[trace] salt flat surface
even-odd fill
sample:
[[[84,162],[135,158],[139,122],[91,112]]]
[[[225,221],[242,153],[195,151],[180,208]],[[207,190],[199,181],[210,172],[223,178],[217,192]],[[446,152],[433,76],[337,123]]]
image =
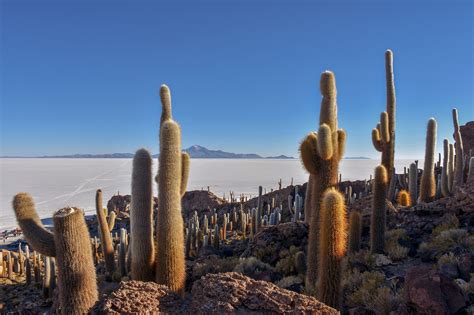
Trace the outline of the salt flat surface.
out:
[[[34,197],[40,218],[49,218],[55,210],[67,206],[75,206],[85,209],[87,213],[93,213],[95,205],[95,191],[99,188],[103,189],[104,204],[115,194],[130,194],[132,159],[69,159],[5,158],[0,160],[0,230],[14,228],[16,224],[11,202],[14,195],[19,192],[28,192]],[[235,159],[192,159],[188,190],[196,190],[205,189],[210,186],[211,191],[221,197],[225,192],[228,197],[231,190],[237,195],[242,193],[255,196],[258,192],[258,186],[262,185],[267,191],[278,186],[278,181],[281,177],[284,186],[289,185],[292,177],[295,184],[303,184],[308,177],[299,160]],[[343,180],[353,180],[369,178],[375,168],[380,162],[376,160],[342,160],[340,170]],[[412,160],[397,160],[395,166],[400,173],[404,166],[408,167]],[[156,174],[157,162],[155,158],[154,163],[154,174]],[[157,192],[156,183],[153,191]]]

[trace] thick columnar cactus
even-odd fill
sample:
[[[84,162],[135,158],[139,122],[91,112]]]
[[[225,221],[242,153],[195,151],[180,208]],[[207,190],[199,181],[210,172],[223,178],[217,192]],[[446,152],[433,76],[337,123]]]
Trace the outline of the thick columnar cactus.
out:
[[[411,206],[411,200],[409,192],[405,190],[402,190],[398,193],[397,198],[397,202],[399,205],[404,207]]]
[[[52,257],[56,256],[53,233],[44,228],[35,210],[34,202],[30,195],[26,193],[18,193],[13,200],[13,206],[18,223],[23,232],[26,239],[33,248],[35,250],[44,255]]]
[[[474,181],[474,157],[470,157],[469,162],[468,172],[467,181],[469,183],[473,183]]]
[[[452,111],[452,115],[454,128],[455,150],[455,158],[454,173],[453,186],[453,190],[464,183],[464,153],[462,137],[461,137],[458,119],[458,112],[455,107]]]
[[[100,230],[101,244],[102,251],[105,259],[105,263],[107,272],[112,275],[115,269],[114,249],[109,227],[102,204],[102,192],[99,188],[96,192],[96,212]]]
[[[59,276],[59,295],[62,314],[86,314],[98,299],[98,294],[96,282],[96,275],[92,257],[92,249],[90,243],[90,236],[84,218],[84,214],[81,210],[73,208],[65,208],[56,212],[53,217],[54,225],[54,236],[57,255],[56,257],[59,268],[58,272]]]
[[[131,197],[130,218],[131,248],[132,261],[131,266],[131,275],[133,280],[146,281],[153,281],[154,277],[154,268],[155,258],[153,232],[153,204],[152,181],[152,158],[149,152],[144,149],[139,149],[135,154],[133,161]]]
[[[420,200],[423,202],[429,202],[433,200],[435,196],[436,192],[436,185],[434,169],[434,162],[435,158],[436,144],[437,124],[435,119],[431,118],[428,123],[427,128],[425,154],[424,167],[421,179],[420,186]]]
[[[443,143],[443,162],[441,178],[441,192],[444,197],[448,196],[450,194],[449,185],[449,175],[448,162],[450,153],[449,150],[450,149],[449,144],[449,140],[444,138]]]
[[[375,149],[382,154],[381,160],[386,169],[389,176],[389,182],[394,170],[395,135],[395,124],[396,120],[395,116],[396,106],[396,101],[393,70],[393,54],[391,50],[387,50],[385,53],[386,86],[386,111],[381,113],[381,119],[379,125],[372,130],[372,139]]]
[[[321,205],[321,229],[319,247],[319,266],[318,271],[317,294],[319,300],[328,305],[337,309],[340,309],[342,297],[341,291],[342,269],[343,259],[346,253],[346,245],[347,239],[346,228],[347,224],[346,219],[346,212],[344,199],[341,193],[334,189],[329,189],[324,193]]]
[[[173,291],[180,294],[184,294],[185,276],[184,240],[183,229],[183,219],[181,213],[181,199],[183,187],[182,186],[183,176],[188,174],[183,174],[181,144],[181,134],[179,125],[175,122],[171,120],[165,120],[162,125],[160,135],[160,148],[158,177],[159,202],[157,226],[157,244],[156,281],[160,284],[166,285]]]
[[[112,211],[109,213],[108,222],[109,231],[112,231],[114,228],[115,227],[116,213],[115,211]]]
[[[320,90],[323,97],[321,102],[319,128],[318,132],[310,132],[300,145],[301,160],[305,168],[313,177],[311,196],[311,220],[309,226],[309,239],[308,244],[306,284],[308,291],[314,292],[314,288],[317,278],[317,262],[319,234],[319,213],[322,196],[325,190],[336,185],[338,178],[338,170],[339,162],[343,155],[346,134],[343,129],[338,129],[336,97],[337,93],[334,73],[327,71],[322,73],[320,83]]]
[[[386,169],[383,165],[376,166],[373,184],[372,209],[370,232],[370,244],[372,253],[383,253],[384,249],[386,218],[386,203],[388,175]]]
[[[356,211],[352,211],[349,218],[349,251],[353,253],[354,253],[360,250],[361,237],[362,231],[362,223],[361,216],[360,212]]]

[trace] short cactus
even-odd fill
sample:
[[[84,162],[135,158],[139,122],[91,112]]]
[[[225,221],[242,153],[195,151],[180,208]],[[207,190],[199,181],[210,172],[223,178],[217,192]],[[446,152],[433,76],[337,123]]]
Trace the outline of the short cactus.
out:
[[[402,190],[398,193],[397,198],[397,203],[401,206],[406,207],[411,206],[411,200],[409,192],[405,190]]]
[[[426,141],[425,154],[424,167],[421,179],[420,186],[420,200],[423,202],[429,202],[433,200],[435,196],[436,192],[436,184],[434,170],[434,162],[435,158],[436,144],[437,124],[435,119],[431,118],[428,123]]]
[[[372,253],[383,253],[384,249],[385,239],[386,215],[386,207],[387,185],[388,177],[386,169],[383,165],[376,166],[373,184],[372,211],[371,217],[370,236],[370,245]]]
[[[361,216],[360,212],[356,211],[352,211],[349,218],[349,251],[352,253],[358,252],[360,249],[361,242],[362,228],[362,223]]]
[[[346,244],[347,240],[346,229],[347,225],[346,218],[346,212],[344,199],[341,193],[334,189],[329,189],[324,193],[321,205],[321,229],[319,247],[319,261],[317,291],[317,296],[320,301],[330,306],[340,310],[342,297],[341,290],[341,282],[343,274],[342,267],[344,257],[346,253]]]

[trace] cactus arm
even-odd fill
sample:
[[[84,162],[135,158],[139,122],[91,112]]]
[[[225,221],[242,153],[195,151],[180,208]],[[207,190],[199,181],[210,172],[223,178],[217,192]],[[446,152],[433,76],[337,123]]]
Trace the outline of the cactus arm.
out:
[[[380,122],[380,131],[381,141],[384,143],[390,143],[389,121],[387,112],[383,112],[381,113]]]
[[[338,159],[341,160],[345,152],[346,133],[343,129],[339,129],[337,132],[338,146]]]
[[[163,84],[160,88],[160,97],[162,105],[162,112],[160,122],[160,128],[164,121],[172,119],[171,100],[171,98],[170,91],[167,85]]]
[[[109,215],[108,221],[108,225],[109,231],[112,231],[113,230],[115,225],[116,215],[115,211],[111,211]]]
[[[13,206],[18,223],[24,234],[26,239],[35,250],[44,255],[52,257],[56,257],[56,250],[54,242],[54,234],[44,228],[39,217],[36,212],[33,198],[28,193],[18,193],[13,200]]]
[[[318,148],[318,137],[316,133],[309,133],[303,141],[300,146],[300,154],[303,165],[307,171],[311,174],[315,174],[317,171],[317,160],[319,159]]]
[[[321,102],[320,115],[320,125],[327,124],[331,130],[337,130],[337,105],[336,100],[337,92],[336,87],[335,78],[334,74],[330,71],[326,71],[322,73],[320,81],[320,90],[323,97]]]
[[[372,131],[372,142],[374,146],[374,147],[377,151],[382,152],[383,150],[382,142],[381,139],[379,129],[375,128]]]
[[[330,128],[327,124],[322,124],[319,129],[318,134],[318,139],[317,146],[320,158],[324,160],[328,160],[332,158],[334,149],[333,147],[332,138],[332,132]]]
[[[182,166],[181,168],[182,172],[181,179],[181,189],[180,187],[181,196],[184,196],[187,187],[189,175],[190,165],[190,157],[188,153],[184,152],[181,155],[182,162]]]

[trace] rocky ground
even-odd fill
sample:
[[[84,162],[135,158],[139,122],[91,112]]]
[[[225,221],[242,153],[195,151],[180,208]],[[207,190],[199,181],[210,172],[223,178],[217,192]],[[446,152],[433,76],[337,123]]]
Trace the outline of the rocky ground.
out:
[[[362,247],[360,251],[347,256],[344,280],[344,314],[473,314],[474,308],[474,183],[470,182],[458,189],[453,196],[440,199],[434,202],[413,207],[402,207],[389,203],[385,255],[372,255],[369,251],[370,194],[348,205],[348,212],[361,211],[363,220]],[[318,313],[331,314],[335,311],[304,294],[305,259],[308,235],[308,226],[304,221],[290,222],[292,214],[288,208],[288,195],[294,195],[294,187],[288,187],[263,196],[264,205],[277,199],[282,208],[282,221],[286,223],[265,227],[251,239],[244,239],[237,233],[231,233],[218,249],[207,247],[187,259],[187,292],[184,299],[173,294],[165,287],[152,283],[129,281],[127,277],[109,283],[99,276],[101,299],[93,311],[98,314],[128,312],[157,312],[182,314],[265,313],[292,313],[296,307],[300,313]],[[11,279],[0,278],[0,312],[17,311],[27,313],[40,313],[51,309],[51,300],[43,298],[40,282],[26,286],[22,278]],[[183,215],[187,221],[196,210],[201,215],[210,214],[211,208],[216,208],[217,213],[224,213],[235,207],[241,207],[239,203],[228,203],[206,191],[187,192],[183,200],[183,205],[198,204],[199,208],[184,206]],[[118,212],[115,231],[121,227],[129,228],[128,212],[129,196],[115,196],[108,202],[108,208]],[[352,186],[356,193],[363,191],[365,185],[361,182]],[[93,235],[96,231],[97,223],[93,218],[89,223]],[[244,207],[254,207],[257,201],[252,199],[244,203]],[[98,264],[98,275],[103,271],[103,264]],[[299,193],[304,195],[305,187],[299,187]],[[347,183],[341,183],[341,191]]]

